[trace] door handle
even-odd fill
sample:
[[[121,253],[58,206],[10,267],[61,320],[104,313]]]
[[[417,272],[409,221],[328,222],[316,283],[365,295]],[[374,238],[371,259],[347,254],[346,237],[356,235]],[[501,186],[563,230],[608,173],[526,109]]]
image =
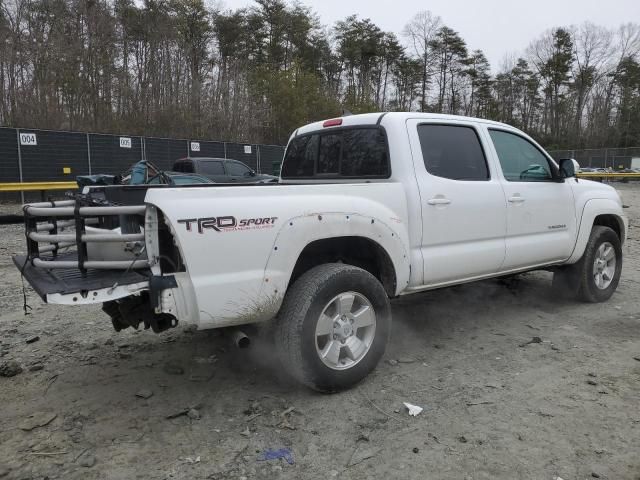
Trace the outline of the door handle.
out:
[[[450,200],[446,198],[438,197],[434,197],[436,198],[429,199],[427,203],[430,205],[447,205],[451,203],[451,200]]]
[[[508,199],[509,202],[514,203],[521,203],[525,201],[525,199],[518,194],[516,194]]]

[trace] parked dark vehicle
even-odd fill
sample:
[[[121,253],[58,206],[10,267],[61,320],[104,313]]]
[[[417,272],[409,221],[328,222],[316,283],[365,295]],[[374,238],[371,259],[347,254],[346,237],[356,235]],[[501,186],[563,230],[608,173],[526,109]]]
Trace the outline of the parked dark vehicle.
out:
[[[259,174],[243,163],[237,160],[220,158],[204,157],[191,157],[177,160],[172,167],[175,172],[194,173],[208,177],[216,183],[267,183],[277,181],[277,177],[265,174]]]
[[[148,184],[164,184],[172,186],[190,185],[197,184],[213,184],[215,182],[209,178],[202,175],[185,173],[170,171],[164,171],[145,182]]]

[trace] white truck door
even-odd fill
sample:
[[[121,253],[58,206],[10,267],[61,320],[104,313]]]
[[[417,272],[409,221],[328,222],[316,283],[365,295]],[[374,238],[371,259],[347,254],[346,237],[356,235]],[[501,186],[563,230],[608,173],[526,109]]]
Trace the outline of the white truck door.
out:
[[[487,147],[477,123],[463,121],[445,122],[409,119],[407,125],[416,178],[419,187],[423,226],[422,250],[423,256],[424,284],[432,286],[494,273],[500,269],[505,256],[506,204],[502,187],[496,171],[491,167],[487,154]]]
[[[498,162],[493,163],[501,166],[501,176],[507,202],[507,220],[506,257],[502,269],[507,270],[544,264],[567,259],[571,255],[576,239],[576,216],[571,181],[558,181],[556,170],[550,159],[543,150],[528,139],[513,131],[489,128],[488,132],[492,142],[492,155],[496,155]]]

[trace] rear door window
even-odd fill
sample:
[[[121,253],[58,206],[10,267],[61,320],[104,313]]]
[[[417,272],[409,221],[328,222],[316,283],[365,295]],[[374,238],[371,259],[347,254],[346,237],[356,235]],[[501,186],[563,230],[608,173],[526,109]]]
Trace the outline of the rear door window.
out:
[[[424,163],[427,171],[432,175],[453,180],[478,181],[484,181],[489,180],[490,176],[484,152],[478,136],[474,128],[465,126],[449,125],[422,124],[418,126],[418,133],[422,151]]]
[[[376,127],[357,127],[340,129],[296,137],[290,143],[286,151],[282,172],[282,178],[384,178],[388,178],[390,174],[387,140],[383,129]]]
[[[191,162],[192,161],[179,161],[174,164],[173,169],[175,171],[179,172],[192,173],[193,171],[193,166]]]
[[[225,173],[223,163],[222,161],[200,161],[200,173],[211,175],[224,175]]]
[[[228,174],[232,176],[248,176],[251,171],[248,167],[241,163],[235,162],[227,162],[227,166]]]

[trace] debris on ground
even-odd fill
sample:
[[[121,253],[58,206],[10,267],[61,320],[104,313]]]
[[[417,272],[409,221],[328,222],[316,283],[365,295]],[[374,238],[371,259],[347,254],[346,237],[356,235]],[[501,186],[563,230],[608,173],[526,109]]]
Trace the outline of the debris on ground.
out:
[[[418,416],[423,410],[423,408],[419,406],[413,405],[406,402],[402,402],[407,409],[410,416]]]
[[[265,461],[283,459],[290,465],[294,465],[294,459],[293,452],[288,448],[283,448],[279,449],[268,449],[262,452],[258,457],[258,461]]]
[[[246,429],[241,432],[240,431],[240,435],[247,437],[250,437],[251,434],[251,430],[250,432],[249,427],[246,428]]]
[[[381,449],[376,449],[368,448],[365,446],[357,446],[350,458],[347,464],[347,467],[351,467],[361,463],[366,460],[375,457],[379,453]]]
[[[296,430],[296,427],[290,423],[290,416],[296,408],[292,406],[287,408],[279,414],[280,419],[281,419],[277,426],[279,428],[292,430]]]
[[[486,405],[490,405],[494,403],[495,402],[489,401],[479,401],[477,402],[466,402],[466,406],[471,406]]]
[[[164,365],[163,370],[165,373],[173,375],[180,375],[184,374],[184,369],[181,365],[173,363],[168,363]]]
[[[194,373],[190,374],[188,379],[192,382],[206,382],[212,379],[214,375],[213,371],[208,373],[202,373],[204,374]]]
[[[258,401],[254,401],[251,405],[251,406],[244,410],[243,413],[246,415],[251,415],[262,411],[262,407]]]
[[[29,344],[35,343],[36,342],[40,340],[40,337],[37,335],[33,336],[31,336],[26,339],[26,343]]]
[[[419,448],[417,447],[415,447],[412,449],[413,453],[417,453],[415,454],[419,453]]]
[[[140,389],[135,395],[135,396],[143,399],[147,399],[153,396],[153,392],[151,390],[145,389]]]
[[[201,418],[201,414],[200,413],[197,409],[193,408],[192,408],[188,410],[187,415],[190,419],[194,420],[198,420]]]
[[[599,384],[596,381],[592,380],[587,380],[587,382],[588,384],[593,386],[597,386]]]
[[[52,422],[56,417],[57,419],[57,414],[50,412],[38,412],[31,415],[20,424],[19,427],[22,430],[27,431],[31,431],[36,428],[45,426]]]
[[[170,414],[166,416],[166,419],[173,419],[177,418],[181,416],[187,415],[190,410],[190,408],[185,408],[183,409],[178,411],[174,413]]]
[[[636,356],[634,357],[633,358],[633,359],[640,362],[640,356]]]
[[[408,364],[415,363],[416,361],[416,359],[409,357],[401,357],[397,359],[397,362],[403,364]]]
[[[0,376],[5,377],[12,377],[17,375],[23,371],[22,367],[17,362],[13,360],[9,360],[1,363],[0,366]]]
[[[520,346],[518,347],[524,347],[530,344],[538,344],[542,343],[542,341],[541,337],[535,336],[529,341],[518,345]]]
[[[388,358],[387,363],[392,366],[396,366],[398,365],[398,361],[394,359],[389,359]]]
[[[292,406],[287,408],[279,415],[283,417],[288,415],[292,413],[295,409],[295,408],[296,407]]]
[[[34,363],[28,367],[28,370],[32,372],[39,371],[44,369],[44,365],[41,363]]]
[[[79,463],[82,467],[90,468],[94,466],[96,464],[96,460],[95,456],[91,455],[86,455],[81,458],[81,459]]]
[[[185,462],[190,464],[199,463],[200,463],[201,459],[201,457],[199,456],[194,457],[196,458],[189,457],[185,457]]]

